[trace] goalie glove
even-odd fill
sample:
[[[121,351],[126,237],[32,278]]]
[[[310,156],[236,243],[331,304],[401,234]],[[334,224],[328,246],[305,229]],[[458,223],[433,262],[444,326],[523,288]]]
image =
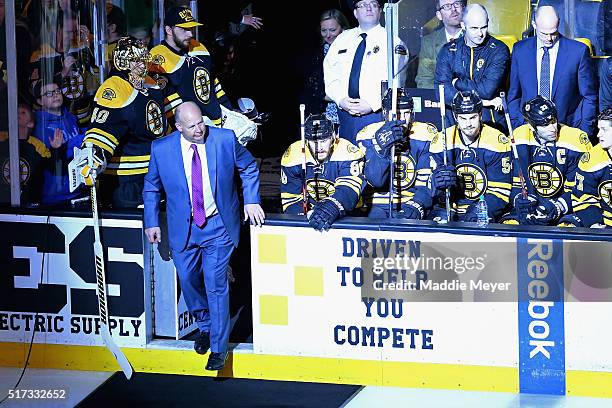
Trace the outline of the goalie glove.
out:
[[[402,126],[405,121],[397,120],[386,122],[385,124],[376,131],[374,136],[373,145],[376,151],[380,156],[385,157],[389,156],[391,146],[400,141],[404,138],[404,130]]]
[[[251,141],[257,139],[257,132],[258,132],[256,123],[251,120],[241,113],[233,111],[221,105],[222,115],[222,127],[224,128],[233,130],[236,136],[237,140],[242,146],[246,146]]]
[[[70,192],[74,192],[80,185],[93,186],[95,180],[99,174],[103,172],[106,167],[106,159],[102,150],[102,149],[87,142],[86,147],[80,149],[74,146],[74,157],[68,165],[69,181],[69,186]]]
[[[332,197],[327,197],[315,205],[309,217],[309,225],[318,231],[328,231],[334,221],[341,217],[345,214],[344,208],[339,201]]]

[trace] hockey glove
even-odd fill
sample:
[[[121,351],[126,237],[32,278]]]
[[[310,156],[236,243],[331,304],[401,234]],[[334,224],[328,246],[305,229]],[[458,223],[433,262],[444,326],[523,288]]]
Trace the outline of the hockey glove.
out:
[[[536,196],[529,194],[525,199],[521,192],[515,196],[513,201],[514,211],[515,209],[516,216],[520,224],[525,224],[528,215],[535,214],[538,206],[538,199]]]
[[[431,176],[431,188],[433,193],[436,193],[436,190],[443,190],[447,188],[453,188],[457,183],[457,175],[455,170],[453,166],[449,165],[442,165],[434,169]]]
[[[478,221],[478,217],[477,208],[478,202],[475,202],[468,207],[465,215],[463,219],[464,222],[476,222]]]
[[[566,215],[561,218],[558,225],[560,227],[585,227],[584,223],[583,222],[580,217],[577,216],[572,214],[573,215]]]
[[[318,231],[328,231],[334,221],[343,216],[345,212],[344,209],[339,201],[331,197],[327,197],[315,205],[309,218],[309,225]]]
[[[549,199],[544,198],[540,198],[538,207],[536,209],[535,213],[527,215],[525,222],[525,224],[530,225],[550,225],[555,223],[563,214],[563,209],[557,201]]]
[[[395,120],[393,121],[387,122],[379,129],[375,132],[373,144],[375,149],[380,156],[385,157],[389,156],[391,146],[404,138],[404,130],[402,126],[405,122],[401,120]]]
[[[411,201],[402,206],[401,211],[397,215],[398,218],[419,220],[424,218],[424,210],[422,206],[418,203]]]
[[[70,192],[75,191],[81,184],[85,184],[87,186],[93,186],[95,179],[99,174],[103,172],[106,167],[106,159],[102,150],[102,149],[95,145],[91,145],[82,149],[74,148],[74,157],[68,165],[69,180],[70,184],[69,186]],[[88,162],[90,155],[93,159],[93,163]]]

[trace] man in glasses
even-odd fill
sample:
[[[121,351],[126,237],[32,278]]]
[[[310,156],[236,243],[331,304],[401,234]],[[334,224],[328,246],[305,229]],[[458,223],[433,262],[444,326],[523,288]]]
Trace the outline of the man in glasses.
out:
[[[459,37],[463,32],[461,26],[464,4],[464,0],[434,0],[436,7],[436,16],[442,23],[442,27],[423,37],[421,41],[418,70],[416,80],[417,88],[434,89],[434,79],[437,56],[442,46],[448,42]]]
[[[501,109],[501,101],[499,93],[504,87],[506,77],[509,69],[510,53],[508,47],[501,41],[494,38],[488,34],[489,17],[485,8],[479,4],[471,4],[464,9],[462,26],[465,33],[459,38],[448,43],[443,46],[438,56],[434,83],[436,87],[440,84],[444,84],[446,104],[450,106],[456,93],[475,91],[483,101],[482,121],[489,125],[504,130],[504,119]],[[446,119],[450,124],[455,123],[453,116],[449,109]]]
[[[357,132],[367,125],[381,120],[381,81],[387,80],[387,48],[386,31],[380,24],[381,6],[377,0],[354,0],[354,15],[360,26],[341,33],[332,44],[324,60],[324,78],[326,94],[340,107],[339,114],[339,136],[355,144]],[[396,47],[399,57],[399,69],[403,66],[408,56],[404,46]],[[394,44],[402,44],[398,38]]]

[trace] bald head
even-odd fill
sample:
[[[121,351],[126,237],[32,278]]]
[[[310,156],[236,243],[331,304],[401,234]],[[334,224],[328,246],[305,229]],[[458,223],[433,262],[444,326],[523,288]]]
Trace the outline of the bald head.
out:
[[[532,24],[537,37],[543,47],[552,47],[559,37],[559,33],[558,31],[560,19],[558,14],[554,7],[550,6],[543,6],[538,8],[535,14],[533,23]]]
[[[488,22],[489,20],[488,13],[482,5],[478,4],[471,4],[464,9],[462,26],[465,31],[465,39],[467,46],[474,47],[481,45],[486,39],[488,32]]]
[[[181,104],[175,111],[175,120],[177,128],[184,138],[193,143],[203,143],[206,135],[206,126],[203,121],[201,110],[196,103],[189,101]]]

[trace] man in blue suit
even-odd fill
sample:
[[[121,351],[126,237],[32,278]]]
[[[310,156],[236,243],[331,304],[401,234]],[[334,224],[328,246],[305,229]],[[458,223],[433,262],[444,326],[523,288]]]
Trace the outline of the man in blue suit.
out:
[[[558,33],[559,17],[553,6],[538,7],[533,24],[537,36],[520,41],[514,45],[511,64],[510,85],[508,95],[508,104],[513,127],[515,128],[525,123],[521,111],[526,102],[538,95],[553,101],[557,109],[559,122],[580,129],[593,136],[597,107],[597,85],[588,48],[580,42],[566,38]]]
[[[259,203],[259,173],[255,160],[248,151],[237,142],[233,131],[204,125],[200,108],[194,102],[185,102],[178,107],[175,113],[177,131],[152,143],[148,172],[145,177],[143,193],[145,234],[151,244],[162,240],[159,219],[159,206],[163,190],[165,192],[169,242],[182,290],[189,310],[197,322],[200,332],[194,346],[196,353],[205,354],[210,346],[211,352],[206,366],[206,370],[220,370],[225,366],[230,328],[229,295],[227,268],[231,253],[238,244],[240,231],[239,201],[234,176],[236,169],[242,181],[245,220],[249,219],[255,226],[263,224],[265,215]]]

